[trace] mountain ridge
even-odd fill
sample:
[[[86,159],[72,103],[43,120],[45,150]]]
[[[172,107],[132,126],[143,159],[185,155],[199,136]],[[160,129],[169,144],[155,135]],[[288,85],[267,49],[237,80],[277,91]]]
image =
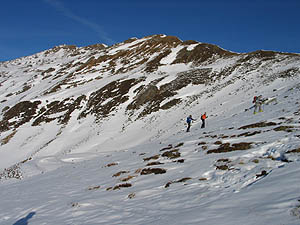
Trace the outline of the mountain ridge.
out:
[[[300,55],[267,51],[257,51],[250,53],[234,53],[213,45],[192,41],[182,41],[177,38],[163,35],[156,35],[137,39],[130,39],[112,46],[95,45],[86,47],[60,46],[29,56],[0,64],[0,170],[1,206],[0,224],[13,224],[15,218],[21,218],[34,211],[37,215],[32,218],[32,224],[223,224],[275,224],[279,221],[283,224],[297,224],[299,220],[298,187],[299,173],[300,102],[299,97]],[[261,95],[268,100],[260,113],[253,115],[252,100],[254,95]],[[186,132],[186,118],[190,114],[196,119],[192,124],[191,132]],[[205,129],[200,128],[200,117],[206,111],[208,116]],[[20,189],[24,195],[15,195]],[[273,190],[269,194],[261,190]]]
[[[204,95],[213,96],[218,90],[231,85],[238,80],[247,78],[243,76],[259,70],[263,73],[260,78],[266,84],[279,78],[292,77],[299,73],[299,66],[294,66],[300,56],[291,54],[276,53],[271,51],[258,51],[247,54],[238,54],[223,50],[217,46],[190,41],[181,41],[177,37],[161,35],[154,35],[138,39],[131,39],[112,46],[95,45],[79,48],[72,46],[59,46],[32,56],[20,59],[4,64],[1,70],[1,115],[0,128],[1,132],[16,129],[25,123],[30,122],[34,126],[55,121],[62,125],[66,125],[74,112],[80,111],[78,119],[83,118],[90,114],[94,115],[99,119],[109,116],[116,108],[123,108],[129,120],[141,118],[162,110],[168,111],[177,105],[190,104],[196,101]],[[180,91],[188,90],[189,86],[201,86],[205,87],[197,93],[180,98]],[[281,72],[272,73],[267,66],[277,65],[283,68]],[[25,80],[21,82],[17,80],[22,80],[23,74],[27,74]],[[250,79],[248,86],[254,80]],[[5,69],[10,65],[12,69]],[[54,114],[61,114],[55,118]],[[93,88],[99,84],[99,88]],[[18,117],[23,114],[23,118]],[[173,72],[165,72],[169,70]]]

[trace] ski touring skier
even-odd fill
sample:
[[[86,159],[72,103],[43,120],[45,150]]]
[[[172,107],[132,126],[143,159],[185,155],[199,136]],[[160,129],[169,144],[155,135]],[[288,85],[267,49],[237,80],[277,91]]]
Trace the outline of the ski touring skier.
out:
[[[263,112],[262,107],[264,105],[268,105],[272,103],[274,104],[278,104],[277,98],[275,97],[262,98],[262,95],[258,95],[260,96],[254,96],[252,103],[254,103],[254,105],[253,105],[249,108],[245,109],[245,111],[252,110],[250,109],[254,108],[254,112],[252,113],[256,114],[258,112]]]
[[[206,111],[205,113],[201,115],[201,119],[202,123],[201,128],[205,128],[205,121],[208,116],[206,115]]]
[[[196,120],[192,118],[192,115],[189,115],[187,118],[186,123],[187,121],[187,128],[186,132],[189,132],[190,131],[191,123],[193,120]]]
[[[262,107],[262,106],[264,102],[264,98],[263,100],[262,95],[258,95],[260,96],[254,96],[253,100],[254,106],[254,110],[253,114],[256,114],[257,112],[258,109],[258,112],[263,112]]]

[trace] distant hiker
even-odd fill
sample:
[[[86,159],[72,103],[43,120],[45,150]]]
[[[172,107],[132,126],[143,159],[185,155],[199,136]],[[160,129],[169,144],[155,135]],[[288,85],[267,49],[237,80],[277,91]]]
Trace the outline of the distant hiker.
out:
[[[262,97],[262,95],[258,95],[260,96],[254,96],[253,100],[254,106],[254,112],[252,113],[256,114],[258,109],[259,112],[263,112],[262,107],[262,105],[264,101]]]
[[[201,128],[205,128],[205,121],[207,117],[206,112],[205,113],[201,115],[201,119],[202,123]]]
[[[187,121],[186,121],[188,125],[187,128],[186,132],[189,132],[190,131],[191,123],[194,119],[193,120],[192,115],[190,115],[187,117]]]

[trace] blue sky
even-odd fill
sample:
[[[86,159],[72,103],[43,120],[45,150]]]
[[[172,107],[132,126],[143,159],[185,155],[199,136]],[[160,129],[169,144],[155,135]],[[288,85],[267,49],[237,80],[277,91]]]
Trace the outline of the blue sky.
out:
[[[0,18],[0,61],[8,60],[32,54],[63,44],[82,46],[99,43],[110,45],[135,37],[140,38],[154,34],[164,34],[176,36],[183,40],[194,40],[218,45],[223,48],[237,52],[248,52],[261,49],[288,52],[300,53],[300,0],[172,0],[65,0],[12,0],[10,1],[1,1]]]

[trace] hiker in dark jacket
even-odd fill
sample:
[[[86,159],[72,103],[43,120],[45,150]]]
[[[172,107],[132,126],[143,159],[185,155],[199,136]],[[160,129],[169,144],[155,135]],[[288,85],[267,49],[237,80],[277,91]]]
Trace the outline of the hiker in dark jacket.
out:
[[[202,123],[201,128],[205,128],[205,121],[207,117],[206,112],[205,113],[201,115],[201,119]]]
[[[190,131],[191,123],[194,119],[193,120],[192,115],[189,115],[187,118],[187,124],[188,124],[186,132],[189,132]]]

